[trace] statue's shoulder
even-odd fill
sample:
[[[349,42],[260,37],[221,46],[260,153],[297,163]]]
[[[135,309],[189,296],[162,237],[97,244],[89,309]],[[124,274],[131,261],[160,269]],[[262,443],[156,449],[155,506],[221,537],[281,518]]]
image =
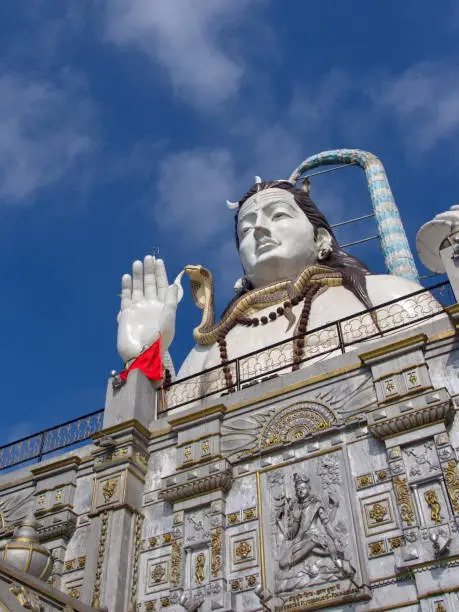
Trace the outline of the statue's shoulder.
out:
[[[366,276],[367,291],[371,302],[374,306],[396,299],[401,298],[424,288],[418,283],[399,276],[384,274],[380,275],[370,275]]]
[[[205,346],[195,345],[190,351],[184,361],[177,375],[178,380],[201,372],[209,366],[207,362],[211,346]]]

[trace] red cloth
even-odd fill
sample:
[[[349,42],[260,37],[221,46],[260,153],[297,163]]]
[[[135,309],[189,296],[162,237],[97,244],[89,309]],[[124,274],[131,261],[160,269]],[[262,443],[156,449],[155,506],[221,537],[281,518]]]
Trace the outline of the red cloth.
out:
[[[122,380],[126,382],[129,372],[135,369],[139,369],[149,380],[156,381],[161,381],[163,378],[163,366],[161,352],[161,337],[136,358],[127,369],[123,370],[119,375]]]

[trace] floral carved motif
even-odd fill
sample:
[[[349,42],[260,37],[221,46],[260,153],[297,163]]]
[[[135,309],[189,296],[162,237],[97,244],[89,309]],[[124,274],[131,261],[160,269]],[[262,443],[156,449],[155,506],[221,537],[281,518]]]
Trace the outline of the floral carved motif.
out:
[[[369,515],[371,519],[378,523],[378,522],[382,522],[386,516],[388,512],[387,508],[382,504],[380,503],[375,503],[371,508],[369,511]]]
[[[211,569],[213,577],[217,577],[221,569],[222,563],[222,529],[219,527],[213,531],[211,541]]]
[[[151,573],[151,577],[153,581],[153,582],[157,584],[163,582],[165,577],[166,571],[164,565],[160,564],[157,564],[154,568]]]
[[[109,503],[115,492],[117,485],[117,481],[113,479],[109,479],[111,480],[106,481],[103,486],[102,491],[105,501],[105,503]]]
[[[455,461],[451,461],[443,467],[443,471],[445,478],[448,491],[453,507],[455,513],[459,513],[459,483],[457,473],[457,465]]]
[[[169,579],[171,584],[175,586],[180,585],[181,575],[181,571],[182,551],[181,542],[177,541],[172,542],[171,558]]]
[[[236,545],[235,552],[237,558],[243,560],[247,559],[252,552],[252,547],[249,541],[245,540]]]
[[[402,520],[408,525],[412,525],[414,521],[415,517],[412,499],[410,489],[407,483],[406,477],[396,476],[393,480],[394,489],[397,502]]]

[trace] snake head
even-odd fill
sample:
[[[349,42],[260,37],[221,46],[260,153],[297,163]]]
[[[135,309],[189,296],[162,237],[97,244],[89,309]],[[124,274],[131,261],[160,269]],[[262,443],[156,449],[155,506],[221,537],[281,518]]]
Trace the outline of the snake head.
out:
[[[190,278],[193,298],[197,306],[202,309],[213,299],[212,275],[207,269],[200,265],[187,265],[184,270]]]
[[[184,272],[187,273],[191,280],[198,280],[200,279],[201,271],[206,269],[202,267],[204,266],[198,265],[188,265],[184,267]]]

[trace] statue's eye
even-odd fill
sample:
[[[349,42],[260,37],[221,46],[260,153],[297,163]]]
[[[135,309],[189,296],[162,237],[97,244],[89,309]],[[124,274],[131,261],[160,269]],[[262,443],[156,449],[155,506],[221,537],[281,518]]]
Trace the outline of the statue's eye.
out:
[[[252,229],[251,226],[247,225],[245,226],[244,226],[240,229],[240,233],[243,237],[244,236]]]
[[[290,216],[286,212],[280,211],[278,211],[273,215],[272,219],[275,220],[283,218],[286,218]]]

